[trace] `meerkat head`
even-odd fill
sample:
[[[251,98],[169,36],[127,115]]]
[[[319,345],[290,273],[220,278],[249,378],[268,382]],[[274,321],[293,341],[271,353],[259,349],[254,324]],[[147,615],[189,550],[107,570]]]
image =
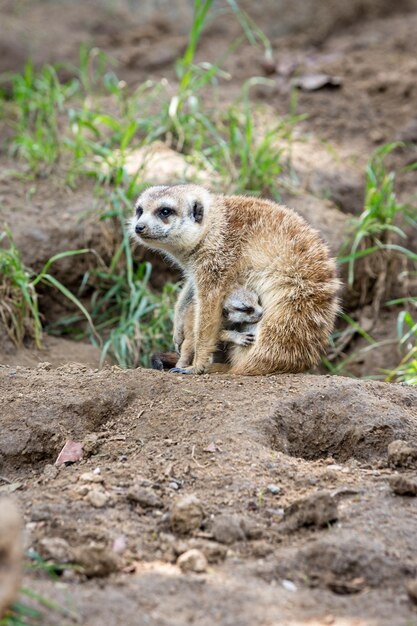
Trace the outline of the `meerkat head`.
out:
[[[258,296],[254,291],[240,287],[231,293],[224,303],[223,308],[223,315],[231,324],[250,323],[257,323],[262,318],[263,310]]]
[[[207,229],[207,217],[212,200],[211,193],[198,185],[186,184],[185,185],[163,186],[150,187],[141,194],[135,204],[135,213],[130,223],[131,235],[141,243],[149,247],[181,255],[193,250],[204,236]]]

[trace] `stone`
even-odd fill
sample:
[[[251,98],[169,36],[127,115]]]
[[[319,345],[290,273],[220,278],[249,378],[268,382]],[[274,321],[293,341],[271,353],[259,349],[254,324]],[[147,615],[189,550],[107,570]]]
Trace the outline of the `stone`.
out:
[[[176,533],[181,534],[186,534],[199,528],[203,519],[203,508],[201,503],[194,494],[190,494],[179,499],[174,502],[171,508],[169,517],[171,529]]]
[[[398,475],[390,477],[389,482],[391,488],[394,493],[398,495],[411,496],[417,496],[417,479],[413,477],[409,477],[402,475]]]
[[[215,540],[221,543],[229,545],[235,542],[244,540],[246,537],[242,518],[236,515],[222,514],[215,518],[213,522],[211,531]]]
[[[100,445],[100,441],[98,435],[94,433],[90,433],[84,437],[83,442],[83,450],[85,457],[91,456],[97,453],[99,449]]]
[[[69,563],[72,559],[72,550],[68,543],[64,538],[58,537],[45,537],[39,541],[39,551],[42,557],[46,560],[51,560],[60,563]]]
[[[104,577],[114,572],[118,569],[118,560],[116,555],[106,547],[98,544],[90,544],[88,545],[82,545],[74,548],[73,553],[74,561],[81,566],[82,572],[88,577]]]
[[[274,495],[278,495],[282,490],[280,487],[274,484],[269,484],[267,487],[267,491],[272,494]]]
[[[144,487],[133,487],[128,491],[127,496],[128,500],[138,504],[144,508],[163,508],[163,501],[161,497],[156,494],[154,490]]]
[[[89,492],[86,497],[89,503],[96,508],[103,508],[108,502],[108,495],[104,491],[100,491],[92,488]]]
[[[197,549],[190,549],[185,552],[179,556],[177,560],[177,564],[183,572],[192,572],[201,573],[206,571],[208,563],[204,553]]]
[[[391,467],[417,468],[417,446],[411,444],[403,440],[393,440],[388,446],[388,462]]]
[[[309,526],[324,527],[331,523],[335,522],[338,518],[337,503],[330,493],[325,491],[319,491],[305,498],[297,500],[284,511],[284,523],[290,528],[295,530],[304,526]]]
[[[51,464],[47,464],[44,468],[43,473],[43,478],[47,480],[51,480],[55,479],[59,472],[59,470],[57,466]]]
[[[79,479],[80,481],[98,483],[102,483],[104,482],[104,478],[99,474],[98,474],[93,471],[91,472],[86,472],[82,474],[81,474]]]
[[[252,555],[256,558],[264,558],[273,552],[273,546],[264,540],[256,540],[251,545]]]

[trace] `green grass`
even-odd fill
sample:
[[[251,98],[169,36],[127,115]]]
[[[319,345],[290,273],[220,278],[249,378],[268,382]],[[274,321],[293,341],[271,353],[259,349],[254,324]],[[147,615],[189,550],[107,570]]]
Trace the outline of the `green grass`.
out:
[[[80,324],[85,320],[83,315],[75,314],[61,320],[47,329],[54,334],[69,334],[75,339],[90,338],[93,344],[101,348],[100,367],[108,356],[122,368],[134,368],[140,365],[149,367],[152,353],[172,349],[172,332],[173,310],[178,287],[168,282],[161,292],[157,292],[149,286],[152,268],[149,263],[135,261],[126,224],[126,213],[130,212],[134,196],[136,197],[137,187],[133,184],[124,191],[121,187],[111,190],[105,189],[103,193],[108,208],[101,215],[101,220],[109,224],[110,229],[121,233],[120,241],[108,263],[101,259],[98,265],[85,274],[78,298],[90,294],[89,312],[94,324],[85,330]]]
[[[80,176],[91,175],[100,183],[103,179],[112,180],[115,173],[123,169],[126,152],[159,139],[188,156],[204,169],[207,165],[220,174],[222,187],[230,191],[258,194],[267,193],[276,197],[280,176],[287,167],[282,148],[277,147],[276,142],[280,137],[289,137],[297,118],[291,115],[265,131],[257,127],[252,104],[249,99],[249,86],[264,79],[249,80],[238,101],[228,105],[221,101],[220,82],[229,78],[221,68],[223,61],[195,63],[199,42],[205,27],[214,12],[212,0],[196,0],[194,4],[194,18],[185,52],[175,63],[177,82],[170,84],[164,79],[156,83],[146,81],[132,93],[114,72],[112,60],[100,51],[81,46],[79,65],[72,80],[65,84],[60,81],[56,68],[48,65],[36,73],[31,63],[27,64],[25,72],[12,78],[12,96],[6,107],[15,133],[10,145],[10,152],[26,162],[33,177],[45,176],[55,169],[63,170],[67,184],[75,186]],[[272,55],[269,41],[234,0],[228,0],[228,5],[242,26],[243,36],[253,45],[261,45],[266,56]],[[241,39],[231,43],[229,53],[241,44]]]
[[[411,385],[417,385],[417,315],[414,314],[417,312],[417,296],[393,301],[387,304],[404,304],[412,308],[414,315],[406,309],[399,313],[397,323],[397,335],[400,348],[403,354],[403,356],[397,368],[388,373],[387,380],[392,381],[400,382]]]
[[[394,253],[401,254],[414,263],[417,262],[417,255],[410,250],[398,244],[397,240],[407,240],[403,224],[412,222],[409,207],[399,202],[395,192],[395,181],[396,175],[395,171],[386,172],[384,160],[390,153],[402,144],[391,143],[382,146],[375,151],[368,163],[366,169],[366,180],[364,204],[364,209],[361,215],[353,224],[353,235],[349,254],[339,259],[339,263],[348,263],[348,283],[351,287],[354,282],[356,260],[378,252],[384,252],[384,261],[385,270]]]
[[[33,339],[37,347],[40,348],[42,336],[42,325],[37,288],[41,284],[55,288],[78,308],[89,323],[91,328],[95,329],[89,313],[73,293],[69,290],[49,272],[51,266],[58,260],[89,252],[88,249],[61,252],[50,258],[39,273],[34,272],[25,266],[22,256],[13,239],[11,231],[6,227],[4,231],[0,233],[0,243],[8,242],[8,247],[0,247],[0,319],[9,337],[16,346],[21,346],[25,338]]]
[[[382,307],[415,303],[415,298],[406,297],[388,302],[396,275],[400,274],[403,279],[416,271],[417,255],[403,244],[407,239],[406,226],[417,227],[414,209],[398,201],[395,189],[396,179],[396,171],[387,171],[385,164],[386,157],[402,145],[398,143],[389,143],[378,148],[367,163],[363,213],[353,222],[351,239],[348,245],[350,249],[346,255],[346,248],[342,250],[338,260],[340,264],[348,264],[348,284],[351,288],[360,283],[360,303],[371,302],[374,324]],[[381,345],[361,328],[360,324],[345,314],[346,326],[333,335],[331,352],[328,358],[324,359],[324,364],[332,373],[350,375],[349,365],[366,351],[377,349]],[[405,308],[399,312],[397,326],[398,346],[404,355],[398,367],[391,372],[381,371],[380,378],[415,384],[416,350],[416,341],[417,327],[409,310]],[[343,348],[357,334],[365,338],[369,346],[345,357]],[[367,262],[357,272],[357,261],[360,259]]]
[[[79,84],[77,80],[73,80],[66,84],[62,84],[59,79],[55,68],[49,65],[44,67],[40,72],[35,72],[32,63],[28,62],[26,66],[24,73],[15,75],[12,81],[12,97],[14,105],[13,110],[15,117],[13,124],[15,134],[11,147],[12,154],[16,154],[26,160],[32,172],[36,175],[45,175],[50,172],[53,165],[61,156],[62,148],[59,118],[67,102],[79,90]]]

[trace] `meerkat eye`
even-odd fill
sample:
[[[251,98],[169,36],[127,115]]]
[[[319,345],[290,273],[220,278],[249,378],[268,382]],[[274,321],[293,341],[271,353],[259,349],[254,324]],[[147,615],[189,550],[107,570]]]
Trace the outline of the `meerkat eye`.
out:
[[[174,212],[172,208],[168,207],[162,207],[159,212],[160,216],[165,217],[167,217],[173,214]]]
[[[139,217],[143,214],[143,210],[142,207],[138,206],[137,208],[136,206],[136,216]]]
[[[254,307],[251,306],[247,306],[243,304],[240,306],[236,306],[235,309],[240,312],[244,312],[245,313],[250,314],[254,313]]]

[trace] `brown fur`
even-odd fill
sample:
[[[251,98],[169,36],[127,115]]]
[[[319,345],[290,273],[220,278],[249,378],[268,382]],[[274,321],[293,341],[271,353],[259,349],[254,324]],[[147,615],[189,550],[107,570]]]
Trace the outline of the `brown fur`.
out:
[[[280,372],[300,372],[314,365],[327,344],[337,311],[337,292],[339,285],[334,261],[329,256],[328,249],[318,234],[294,211],[270,201],[249,197],[212,195],[196,185],[180,185],[147,191],[139,200],[147,215],[162,198],[172,198],[184,231],[184,238],[169,238],[147,244],[165,252],[182,266],[195,292],[194,355],[193,366],[186,369],[191,373],[201,373],[208,370],[211,355],[215,350],[221,326],[222,302],[235,285],[242,285],[258,294],[264,310],[254,345],[250,347],[233,346],[230,353],[231,373],[253,375]],[[198,232],[193,224],[188,233],[186,218],[194,201],[204,205],[204,216]]]

